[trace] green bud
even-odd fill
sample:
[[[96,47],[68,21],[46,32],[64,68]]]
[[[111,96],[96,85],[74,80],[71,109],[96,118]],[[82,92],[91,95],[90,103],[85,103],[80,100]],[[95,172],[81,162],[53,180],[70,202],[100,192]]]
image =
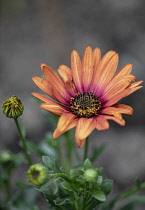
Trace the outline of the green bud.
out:
[[[85,169],[84,175],[84,179],[86,182],[95,183],[97,181],[98,175],[97,171],[94,169],[87,169],[86,171]]]
[[[1,163],[5,163],[13,160],[12,154],[8,151],[3,151],[0,155],[0,161]]]
[[[21,115],[22,115],[24,107],[20,99],[15,96],[12,96],[12,97],[8,99],[4,102],[2,106],[3,112],[7,117],[11,118],[15,118],[15,119],[19,117]]]
[[[30,167],[26,174],[27,174],[27,175],[29,182],[35,185],[39,186],[43,184],[47,181],[48,177],[48,170],[44,165],[40,164],[35,164],[31,166]]]

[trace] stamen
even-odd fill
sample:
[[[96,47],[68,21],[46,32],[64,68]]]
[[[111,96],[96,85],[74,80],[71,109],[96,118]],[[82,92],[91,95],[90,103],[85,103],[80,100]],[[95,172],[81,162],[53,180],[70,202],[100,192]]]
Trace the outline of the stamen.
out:
[[[93,116],[97,115],[101,107],[101,103],[100,100],[94,93],[90,92],[82,92],[84,93],[79,93],[74,96],[76,97],[71,98],[70,101],[70,107],[72,112],[79,117],[91,118]]]

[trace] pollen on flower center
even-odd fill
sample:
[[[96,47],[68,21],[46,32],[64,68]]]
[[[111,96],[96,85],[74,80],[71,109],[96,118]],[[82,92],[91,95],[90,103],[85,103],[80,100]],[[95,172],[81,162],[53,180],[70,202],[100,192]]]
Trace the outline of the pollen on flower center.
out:
[[[101,103],[100,100],[94,93],[90,92],[82,92],[84,93],[79,93],[74,96],[74,97],[70,99],[70,107],[72,112],[79,117],[91,118],[93,116],[97,115],[101,107]]]

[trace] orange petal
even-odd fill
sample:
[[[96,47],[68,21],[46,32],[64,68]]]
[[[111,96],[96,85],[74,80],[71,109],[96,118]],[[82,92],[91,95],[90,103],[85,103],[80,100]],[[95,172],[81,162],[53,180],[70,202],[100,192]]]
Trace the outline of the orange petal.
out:
[[[126,76],[121,76],[117,78],[112,79],[112,80],[107,86],[104,90],[103,94],[102,99],[106,99],[105,98],[108,100],[118,93],[118,94],[124,90],[130,83],[131,81],[135,81],[136,79],[136,77],[132,75],[124,75]]]
[[[73,80],[79,92],[82,92],[81,75],[82,77],[82,67],[80,57],[78,53],[76,52],[78,51],[73,50],[71,56],[71,68],[72,70]]]
[[[68,96],[69,98],[69,96],[64,86],[64,84],[62,80],[60,78],[50,67],[45,64],[41,64],[41,66],[45,79],[50,82],[53,88],[53,91],[57,90],[62,97],[66,99]]]
[[[118,109],[117,110],[121,113],[131,115],[133,114],[133,108],[127,105],[121,104],[116,104],[112,106]]]
[[[111,106],[117,102],[121,99],[131,94],[132,93],[132,89],[128,88],[124,90],[120,93],[115,95],[104,104],[103,107],[107,107]]]
[[[126,65],[119,70],[115,75],[115,78],[125,75],[130,74],[132,70],[132,66],[134,66],[132,64],[128,64]]]
[[[117,123],[123,126],[125,125],[125,121],[126,120],[122,119],[121,120],[113,116],[105,115],[107,116],[104,116],[106,119],[115,121]]]
[[[93,74],[93,55],[92,48],[89,46],[87,46],[84,52],[83,58],[82,61],[82,82],[84,89],[84,91],[88,91],[88,89],[91,83]]]
[[[98,83],[98,91],[102,89],[109,83],[112,78],[113,77],[118,65],[118,55],[117,53],[113,55],[108,62],[102,71],[100,75],[100,76]]]
[[[48,103],[51,101],[54,102],[52,100],[47,97],[43,95],[38,93],[33,92],[30,94],[42,101]]]
[[[50,83],[48,83],[48,81],[42,79],[39,77],[36,76],[32,77],[33,82],[45,93],[51,97],[55,99],[57,98],[53,95],[52,91],[52,87]]]
[[[77,95],[77,90],[73,82],[71,81],[69,81],[65,83],[65,87],[70,96],[73,97],[76,93]]]
[[[62,78],[64,82],[67,82],[72,80],[72,72],[70,68],[65,65],[60,65],[58,70],[59,74]]]
[[[111,115],[112,115],[117,118],[121,120],[122,118],[122,116],[117,108],[113,107],[109,107],[102,109],[100,113],[102,114]]]
[[[86,140],[86,139],[81,140],[76,137],[76,143],[79,148],[81,148],[84,144]]]
[[[69,130],[76,126],[78,122],[78,119],[76,119],[72,120],[69,124],[66,124],[68,125],[64,127],[63,130],[59,131],[61,130],[57,128],[59,127],[56,128],[53,134],[53,138],[58,138],[60,135],[68,130]]]
[[[59,116],[65,112],[67,111],[61,106],[56,103],[55,103],[51,105],[47,103],[44,103],[40,105],[40,109],[41,108],[54,114]]]
[[[105,117],[101,115],[98,115],[96,118],[96,129],[102,131],[100,130],[105,130],[109,129],[109,124]]]
[[[104,55],[98,66],[98,67],[94,73],[94,78],[92,82],[93,83],[92,86],[95,87],[96,87],[100,77],[100,75],[103,70],[112,56],[117,52],[114,51],[110,51]]]
[[[76,144],[79,145],[82,140],[86,139],[86,137],[90,135],[90,134],[94,129],[96,124],[96,120],[93,118],[80,118],[78,121],[78,123],[76,129],[75,136],[76,140]]]
[[[95,48],[93,52],[93,67],[94,71],[97,71],[98,66],[101,60],[101,52],[99,48]]]
[[[57,127],[59,131],[62,131],[66,129],[66,128],[71,122],[72,121],[76,118],[76,115],[69,113],[64,113],[59,119]]]
[[[128,87],[131,88],[135,88],[136,87],[144,81],[138,81],[136,82],[135,82],[129,85]],[[141,87],[142,87],[142,86],[141,85]]]

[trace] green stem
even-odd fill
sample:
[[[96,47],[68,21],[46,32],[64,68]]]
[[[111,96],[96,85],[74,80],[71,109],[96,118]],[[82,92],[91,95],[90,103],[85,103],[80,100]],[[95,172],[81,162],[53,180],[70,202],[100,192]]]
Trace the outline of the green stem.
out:
[[[17,118],[13,120],[15,120],[15,122],[19,135],[21,142],[22,140],[23,147],[27,161],[29,166],[33,165],[32,164],[28,151],[25,138],[23,137],[21,129],[19,125],[18,119]]]
[[[86,210],[86,204],[88,199],[88,195],[87,191],[88,189],[88,185],[86,184],[84,193],[83,198],[82,210]]]
[[[89,141],[89,137],[86,138],[86,139],[84,152],[83,163],[86,159],[88,154],[88,147]]]
[[[66,153],[67,157],[66,161],[67,160],[66,166],[68,173],[70,169],[71,169],[72,165],[72,159],[73,145],[72,138],[71,140],[70,135],[69,131],[64,134],[66,140],[67,154]]]
[[[118,197],[115,201],[116,202],[113,202],[112,206],[111,204],[112,209],[115,207],[116,203],[123,200],[128,198],[130,196],[142,189],[145,189],[145,182],[143,183],[138,186],[133,187],[133,188],[128,191],[124,193],[119,196]]]
[[[120,201],[125,199],[132,195],[140,190],[145,188],[145,182],[143,183],[138,186],[133,187],[133,188],[126,192],[122,194],[118,197],[117,201]]]

